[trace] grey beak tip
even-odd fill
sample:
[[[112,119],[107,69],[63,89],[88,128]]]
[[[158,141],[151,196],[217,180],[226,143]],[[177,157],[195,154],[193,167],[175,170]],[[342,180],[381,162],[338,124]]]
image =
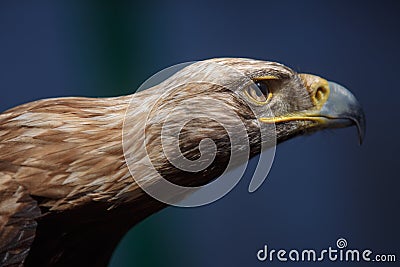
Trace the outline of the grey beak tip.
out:
[[[359,145],[362,145],[364,141],[366,132],[366,124],[365,115],[363,111],[361,109],[361,115],[359,120],[358,120],[356,125],[357,125],[359,140]]]
[[[334,82],[329,82],[329,84],[331,91],[330,99],[328,101],[325,105],[322,111],[334,117],[341,118],[345,118],[350,120],[357,126],[359,142],[360,146],[363,142],[365,137],[366,127],[365,115],[363,110],[360,104],[353,94],[344,87]]]

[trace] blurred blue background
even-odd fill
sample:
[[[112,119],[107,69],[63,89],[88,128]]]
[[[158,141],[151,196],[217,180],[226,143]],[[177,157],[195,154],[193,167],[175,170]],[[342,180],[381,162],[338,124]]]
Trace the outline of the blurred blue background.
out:
[[[177,63],[216,57],[245,57],[282,62],[300,72],[314,73],[343,84],[355,94],[364,107],[367,118],[367,133],[364,145],[358,147],[355,128],[319,133],[309,137],[296,138],[278,146],[275,162],[266,181],[260,189],[251,195],[247,191],[249,179],[244,178],[234,190],[222,199],[210,205],[197,208],[168,208],[152,216],[130,231],[115,252],[110,266],[288,266],[302,265],[295,263],[260,263],[255,255],[264,244],[277,249],[308,248],[323,249],[334,245],[339,236],[346,238],[350,248],[370,249],[377,253],[393,253],[400,257],[399,200],[400,181],[398,172],[399,164],[399,76],[400,5],[398,1],[364,1],[360,4],[347,1],[158,1],[128,2],[114,1],[0,1],[0,111],[36,99],[60,96],[107,96],[131,93],[144,81],[159,70]],[[324,262],[324,266],[363,266],[365,263],[334,263]]]

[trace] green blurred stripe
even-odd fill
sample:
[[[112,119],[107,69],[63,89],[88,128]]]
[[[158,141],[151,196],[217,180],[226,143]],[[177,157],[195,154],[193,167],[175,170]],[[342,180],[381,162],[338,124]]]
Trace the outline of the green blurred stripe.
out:
[[[97,85],[96,96],[112,96],[132,93],[146,79],[145,75],[154,72],[154,67],[151,63],[156,61],[152,58],[153,52],[145,49],[152,40],[146,39],[150,25],[144,21],[148,22],[147,16],[151,16],[151,6],[145,3],[139,3],[120,1],[92,1],[82,2],[74,2],[73,6],[69,5],[63,5],[74,9],[74,14],[79,14],[80,18],[75,18],[80,22],[76,25],[82,25],[86,29],[76,29],[78,55],[83,57],[79,62],[84,62],[85,66],[78,66],[88,75],[93,76],[86,79]],[[154,220],[150,218],[131,230],[121,243],[116,250],[109,266],[172,266],[172,261],[168,261],[174,257],[168,251],[168,240],[163,240],[163,235],[165,222]],[[154,257],[154,245],[157,245],[157,257]],[[90,36],[82,36],[86,34]]]

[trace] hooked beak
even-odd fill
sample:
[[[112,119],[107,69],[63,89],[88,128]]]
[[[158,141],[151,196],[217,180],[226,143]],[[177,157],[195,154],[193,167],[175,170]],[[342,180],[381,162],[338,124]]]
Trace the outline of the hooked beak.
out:
[[[313,109],[305,112],[301,112],[287,116],[283,116],[272,118],[260,118],[260,121],[266,123],[275,123],[289,121],[313,121],[317,123],[319,128],[340,128],[355,125],[358,130],[359,143],[362,144],[365,134],[365,116],[361,106],[352,93],[342,86],[334,82],[329,82],[326,80],[317,76],[308,74],[299,74],[306,88],[309,92],[314,105]]]
[[[330,90],[330,95],[328,99],[322,107],[318,115],[328,119],[327,123],[333,126],[344,127],[355,125],[358,131],[359,143],[362,144],[365,134],[366,129],[365,116],[361,106],[353,94],[344,87],[334,82],[328,82]]]

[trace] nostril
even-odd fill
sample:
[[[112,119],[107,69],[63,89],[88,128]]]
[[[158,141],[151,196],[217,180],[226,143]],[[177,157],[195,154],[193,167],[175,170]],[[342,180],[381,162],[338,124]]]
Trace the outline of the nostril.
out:
[[[320,86],[316,89],[314,97],[317,102],[323,101],[326,95],[328,90],[324,87],[322,86]]]

